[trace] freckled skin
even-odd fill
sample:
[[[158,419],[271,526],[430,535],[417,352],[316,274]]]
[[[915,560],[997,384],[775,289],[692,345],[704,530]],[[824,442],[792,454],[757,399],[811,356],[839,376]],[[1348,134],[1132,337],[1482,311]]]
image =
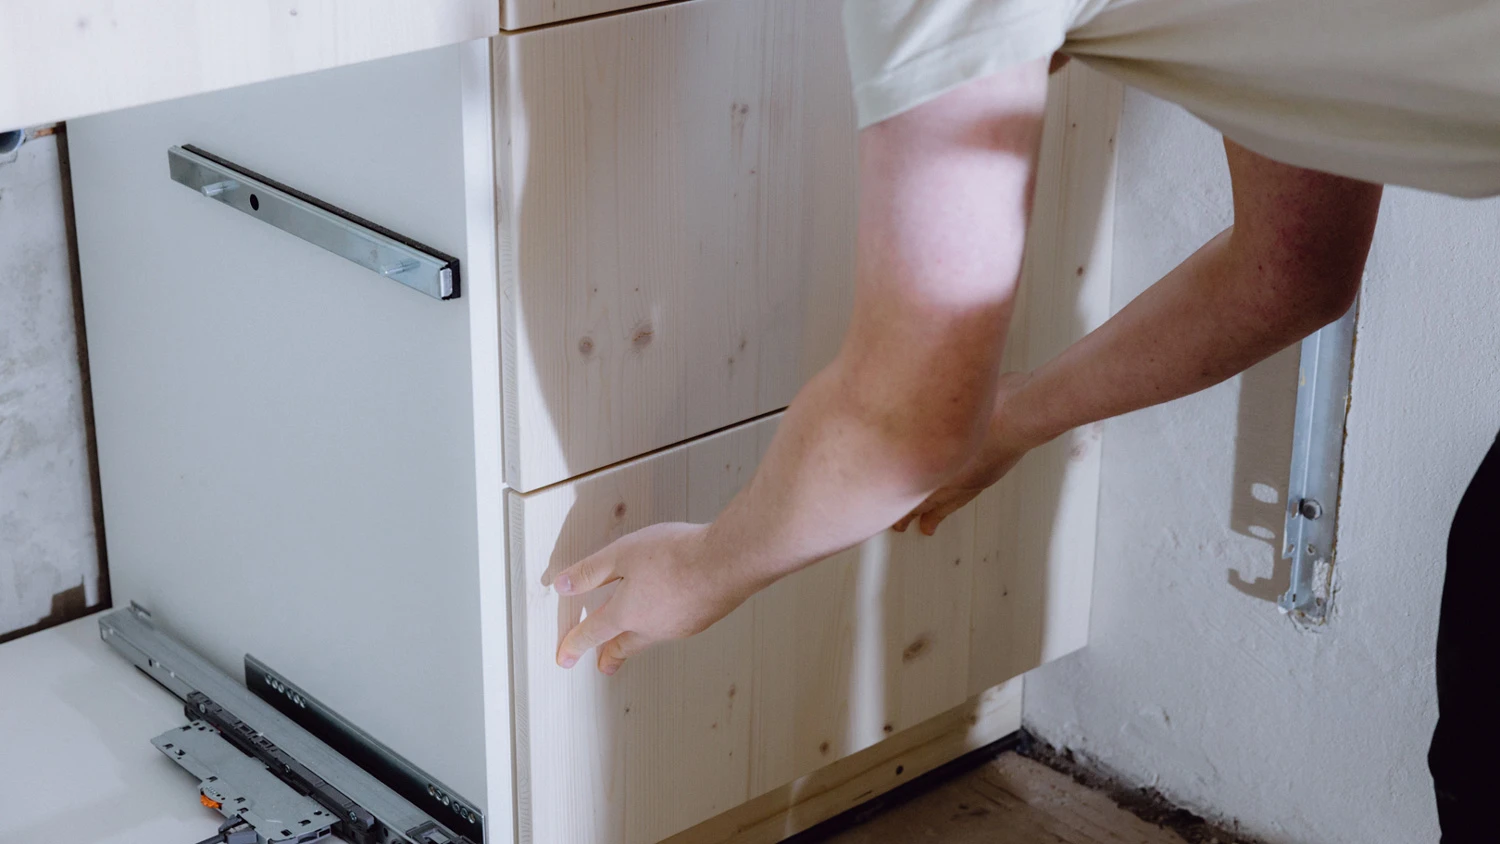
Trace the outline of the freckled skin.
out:
[[[1234,198],[1234,223],[1105,323],[1033,373],[1003,376],[986,441],[967,467],[894,526],[903,531],[915,519],[924,533],[931,534],[942,520],[1006,474],[1027,451],[1076,427],[1188,395],[1226,380],[1340,317],[1350,307],[1358,291],[1377,217],[1383,187],[1273,162],[1225,140]]]
[[[624,537],[559,574],[553,584],[562,594],[578,594],[618,580],[613,597],[566,635],[557,652],[558,664],[570,668],[595,648],[599,670],[611,675],[631,656],[658,641],[687,637],[710,626],[762,587],[894,525],[898,531],[917,519],[924,534],[1010,470],[1026,452],[1078,426],[1196,392],[1232,376],[1342,315],[1357,293],[1379,206],[1381,187],[1282,165],[1225,142],[1234,189],[1235,223],[1096,330],[1032,373],[1002,373],[999,367],[1025,244],[1047,85],[1047,61],[1038,61],[980,79],[862,131],[855,301],[850,326],[835,362],[812,378],[788,408],[757,472],[712,525],[658,524]],[[927,649],[921,639],[907,649],[911,660]],[[632,342],[650,342],[650,326]]]
[[[567,634],[558,651],[558,663],[569,668],[596,647],[598,668],[611,674],[630,656],[654,642],[691,635],[714,623],[759,589],[796,570],[867,539],[910,510],[964,465],[981,442],[994,401],[1000,359],[1018,277],[1046,92],[1045,61],[977,82],[860,134],[861,184],[854,312],[840,353],[827,369],[813,377],[793,401],[754,476],[712,525],[663,524],[626,536],[559,574],[553,585],[568,595],[620,580],[610,600]]]

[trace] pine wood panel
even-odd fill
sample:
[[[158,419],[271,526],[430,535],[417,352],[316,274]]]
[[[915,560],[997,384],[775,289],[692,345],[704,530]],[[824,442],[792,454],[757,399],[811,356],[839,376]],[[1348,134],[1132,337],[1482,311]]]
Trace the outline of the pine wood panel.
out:
[[[948,711],[754,799],[668,839],[664,844],[774,844],[859,806],[958,757],[1015,733],[1021,726],[1022,680],[1018,678],[981,694]]]
[[[970,692],[975,692],[1086,645],[1093,572],[1102,426],[1095,424],[1067,434],[1026,456],[1012,473],[978,498]],[[1122,95],[1121,85],[1075,61],[1053,78],[1017,315],[1007,339],[1005,366],[1011,370],[1034,370],[1108,318],[1113,221],[1114,137]]]
[[[965,511],[933,541],[882,536],[800,573],[757,596],[712,629],[689,640],[660,646],[633,660],[612,679],[585,665],[568,673],[552,663],[557,642],[585,607],[594,608],[608,595],[562,600],[543,584],[551,574],[633,529],[661,520],[710,520],[747,479],[776,429],[774,416],[525,496],[511,492],[509,521],[516,606],[514,638],[522,842],[648,842],[671,835],[959,705],[967,698],[969,580],[972,576],[973,512]]]
[[[751,423],[533,493],[509,495],[514,595],[525,603],[514,618],[523,842],[653,841],[784,786],[956,706],[970,696],[1082,645],[1086,641],[1097,490],[1097,432],[1083,431],[1030,456],[1009,481],[947,520],[936,536],[885,534],[772,587],[705,634],[649,652],[611,682],[590,670],[562,672],[551,664],[556,643],[579,612],[541,586],[545,576],[637,527],[667,519],[709,520],[747,479],[774,429],[774,418]],[[1013,366],[1035,366],[1101,321],[1107,313],[1112,143],[1119,88],[1082,68],[1059,78],[1051,99],[1023,297],[1007,352]]]
[[[832,358],[842,333],[851,296],[856,173],[854,117],[837,0],[698,0],[501,37],[494,48],[501,237],[507,481],[519,490],[536,488],[786,406],[806,377]]]
[[[119,3],[108,0],[6,0],[0,13],[0,80],[0,127],[7,129],[40,124],[487,37],[499,32],[499,7],[494,0],[258,0],[156,0],[148,4]]]

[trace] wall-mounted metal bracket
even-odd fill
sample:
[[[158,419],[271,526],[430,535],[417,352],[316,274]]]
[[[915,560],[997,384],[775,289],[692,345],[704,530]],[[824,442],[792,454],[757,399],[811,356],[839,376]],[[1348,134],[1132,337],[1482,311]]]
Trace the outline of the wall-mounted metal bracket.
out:
[[[203,195],[287,232],[386,277],[438,299],[451,299],[460,296],[459,260],[290,187],[191,146],[173,147],[167,151],[171,178]]]
[[[1325,579],[1330,572],[1334,558],[1345,427],[1350,391],[1357,302],[1343,317],[1302,341],[1292,457],[1288,488],[1284,556],[1291,559],[1291,587],[1277,602],[1283,611],[1317,622],[1327,614],[1327,596],[1317,594],[1320,571]]]

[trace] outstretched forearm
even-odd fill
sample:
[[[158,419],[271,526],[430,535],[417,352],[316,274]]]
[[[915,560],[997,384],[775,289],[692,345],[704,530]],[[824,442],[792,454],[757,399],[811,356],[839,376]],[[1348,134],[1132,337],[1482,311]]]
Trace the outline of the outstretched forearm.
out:
[[[1072,428],[1185,396],[1224,381],[1343,315],[1356,295],[1373,234],[1381,193],[1379,186],[1282,165],[1227,143],[1231,171],[1235,178],[1235,226],[1220,234],[1099,328],[1035,371],[998,412],[995,422],[1018,442],[1032,447]]]
[[[1317,329],[1329,312],[1298,313],[1261,298],[1274,295],[1253,279],[1254,270],[1231,250],[1228,231],[1214,239],[1099,328],[1032,373],[1021,388],[1011,395],[994,422],[1008,431],[1012,440],[1032,448],[1076,427],[1189,395],[1229,378]]]
[[[1041,64],[974,84],[908,114],[866,130],[861,134],[861,197],[855,309],[843,348],[833,364],[811,381],[792,404],[754,479],[717,520],[708,534],[709,555],[740,567],[734,578],[752,589],[866,539],[926,497],[966,463],[986,433],[1021,261],[1046,85]]]
[[[1027,451],[1073,428],[1190,394],[1225,380],[1342,315],[1355,297],[1377,219],[1381,186],[1279,164],[1226,141],[1235,199],[1235,226],[1219,235],[1092,333],[1031,374],[1012,373],[1003,377],[985,445],[965,469],[895,523],[901,531],[916,518],[922,532],[931,533],[947,517],[1009,472]]]
[[[629,535],[557,574],[556,589],[573,596],[619,580],[613,596],[566,635],[558,650],[558,664],[570,668],[588,649],[599,647],[599,670],[612,674],[627,658],[657,641],[684,637],[704,629],[772,581],[878,533],[962,467],[984,439],[994,404],[1003,345],[1021,263],[1046,92],[1046,62],[1036,62],[971,83],[860,133],[861,184],[854,312],[837,360],[808,383],[792,403],[753,478],[712,525],[662,524]]]

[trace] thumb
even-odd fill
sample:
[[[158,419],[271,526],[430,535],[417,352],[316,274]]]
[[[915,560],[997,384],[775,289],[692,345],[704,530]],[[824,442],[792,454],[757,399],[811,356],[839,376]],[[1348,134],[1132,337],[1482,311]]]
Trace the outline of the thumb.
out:
[[[553,585],[559,595],[575,595],[590,591],[619,578],[615,571],[614,556],[607,547],[565,569],[554,578]]]

